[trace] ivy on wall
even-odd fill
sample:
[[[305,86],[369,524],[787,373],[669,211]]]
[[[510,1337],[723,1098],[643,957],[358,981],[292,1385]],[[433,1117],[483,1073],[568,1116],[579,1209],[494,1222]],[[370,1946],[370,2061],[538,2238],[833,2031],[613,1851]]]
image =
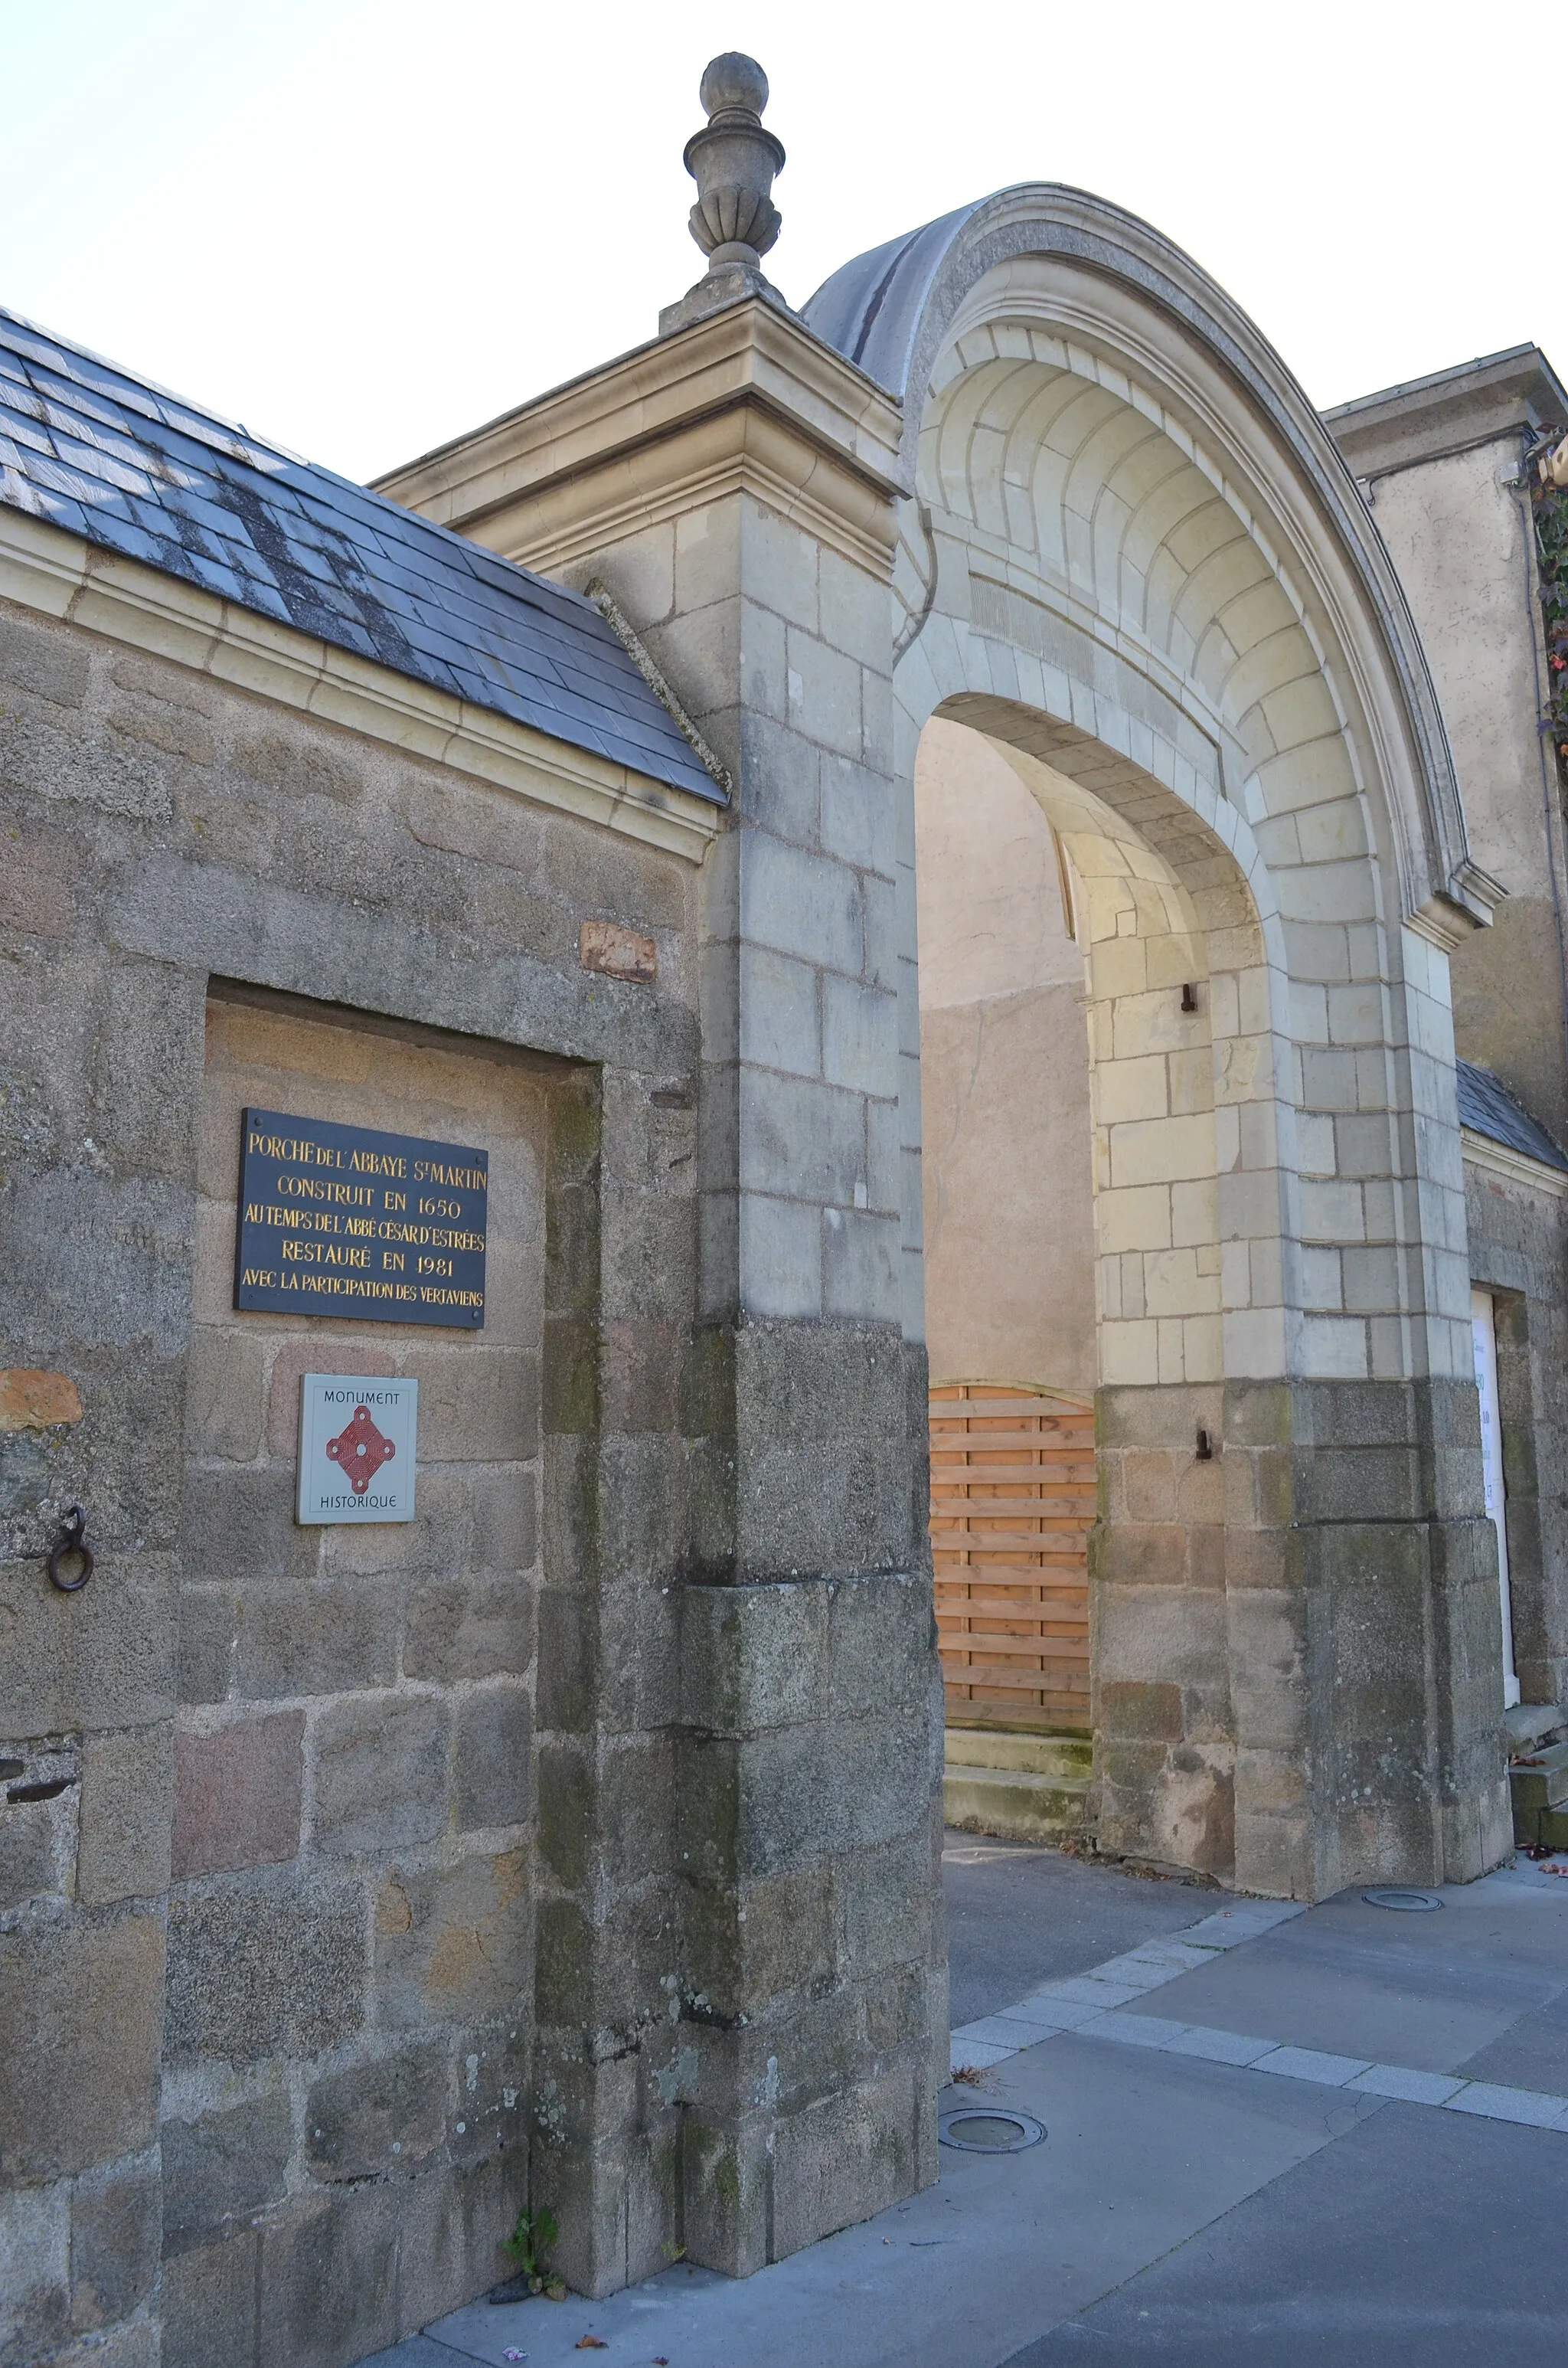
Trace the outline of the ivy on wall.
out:
[[[1550,723],[1561,769],[1568,780],[1568,484],[1554,482],[1568,455],[1568,447],[1561,446],[1532,472],[1531,494],[1547,662],[1546,721]]]

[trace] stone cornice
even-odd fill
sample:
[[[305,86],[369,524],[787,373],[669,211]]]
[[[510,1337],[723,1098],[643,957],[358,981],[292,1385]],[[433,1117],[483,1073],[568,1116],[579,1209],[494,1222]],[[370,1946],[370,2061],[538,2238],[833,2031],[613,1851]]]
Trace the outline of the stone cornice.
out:
[[[1559,1199],[1568,1195],[1568,1172],[1561,1171],[1469,1129],[1461,1126],[1461,1146],[1464,1162],[1515,1185],[1522,1185]]]
[[[1509,894],[1505,885],[1467,857],[1456,866],[1447,893],[1436,892],[1406,916],[1406,924],[1415,934],[1449,954],[1479,928],[1491,926],[1495,908]]]
[[[1355,474],[1362,480],[1480,447],[1489,440],[1517,445],[1521,435],[1534,434],[1545,422],[1568,424],[1568,394],[1540,348],[1528,345],[1366,395],[1325,412],[1323,417]]]
[[[376,490],[540,572],[554,573],[628,535],[738,489],[746,491],[863,565],[889,574],[896,535],[896,456],[902,427],[899,406],[883,391],[779,309],[752,297],[629,354],[379,481]]]
[[[0,507],[0,598],[190,668],[197,673],[656,848],[699,863],[722,824],[722,814],[707,803],[338,648],[12,508]]]

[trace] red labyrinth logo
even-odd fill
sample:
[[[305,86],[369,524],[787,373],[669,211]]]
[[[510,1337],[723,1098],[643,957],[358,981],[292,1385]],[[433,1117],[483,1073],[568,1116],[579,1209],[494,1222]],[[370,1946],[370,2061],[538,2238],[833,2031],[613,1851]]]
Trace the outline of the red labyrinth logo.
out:
[[[343,1431],[326,1442],[325,1455],[340,1466],[356,1494],[362,1497],[381,1465],[396,1454],[395,1445],[379,1430],[365,1406],[360,1405]]]

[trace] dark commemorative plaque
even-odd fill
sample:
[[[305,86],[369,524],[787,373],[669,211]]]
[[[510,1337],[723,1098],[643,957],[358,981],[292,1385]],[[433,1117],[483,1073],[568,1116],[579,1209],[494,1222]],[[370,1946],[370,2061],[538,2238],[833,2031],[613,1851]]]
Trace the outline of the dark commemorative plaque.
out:
[[[253,1109],[244,1110],[233,1304],[240,1309],[478,1328],[483,1324],[488,1161],[485,1150]]]

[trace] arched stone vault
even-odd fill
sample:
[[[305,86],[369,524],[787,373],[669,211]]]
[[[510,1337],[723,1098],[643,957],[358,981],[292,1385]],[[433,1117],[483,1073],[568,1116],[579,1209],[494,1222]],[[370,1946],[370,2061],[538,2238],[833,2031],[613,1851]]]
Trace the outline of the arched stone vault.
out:
[[[1129,423],[1107,429],[1115,405],[1162,434],[1245,522],[1252,538],[1308,596],[1381,752],[1395,802],[1406,911],[1416,914],[1434,900],[1482,919],[1496,887],[1470,863],[1459,790],[1435,693],[1401,587],[1351,480],[1307,398],[1252,323],[1193,262],[1151,227],[1102,199],[1054,185],[1020,185],[959,211],[844,266],[804,307],[807,324],[899,399],[904,408],[901,459],[909,496],[901,574],[917,616],[931,601],[937,522],[920,515],[936,495],[927,467],[927,436],[954,381],[988,359],[1065,370],[1078,399],[1097,388],[1106,408],[1082,411],[1077,442],[1089,468],[1078,484],[1109,481],[1122,443],[1134,452],[1145,438]],[[989,330],[994,350],[964,347],[970,329]],[[1074,529],[1063,542],[1081,571],[1085,537]],[[1440,935],[1458,924],[1434,910],[1429,923]]]
[[[988,716],[991,743],[1011,764],[1051,819],[1072,866],[1075,923],[1085,957],[1093,1099],[1099,1364],[1109,1384],[1158,1381],[1217,1383],[1227,1370],[1220,1243],[1256,1246],[1275,1271],[1283,1228],[1278,1196],[1253,1194],[1256,1207],[1233,1206],[1233,1180],[1278,1177],[1271,1085],[1276,1063],[1262,933],[1243,878],[1229,853],[1176,796],[1127,765],[1108,764],[1094,744],[995,702],[958,703],[944,712]],[[1242,1110],[1262,1121],[1247,1128],[1248,1166],[1242,1153]],[[1054,740],[1061,767],[1043,762],[1034,750]],[[1197,1008],[1182,1009],[1187,986]],[[1245,1343],[1231,1343],[1233,1363]]]
[[[1374,704],[1357,694],[1358,675],[1327,611],[1281,558],[1258,489],[1244,503],[1220,461],[1169,418],[1158,395],[1077,341],[1013,322],[999,307],[1044,302],[1035,278],[1015,262],[976,290],[941,354],[920,444],[916,506],[930,521],[936,580],[895,676],[896,712],[908,735],[938,706],[997,697],[1032,712],[1036,753],[1078,748],[1066,769],[1149,777],[1211,830],[1240,865],[1270,945],[1274,1015],[1283,1035],[1285,1108],[1325,1125],[1292,1125],[1291,1185],[1305,1188],[1295,1231],[1316,1245],[1356,1254],[1356,1281],[1327,1257],[1299,1267],[1295,1300],[1233,1306],[1232,1371],[1383,1378],[1407,1370],[1463,1373],[1468,1317],[1455,1146],[1425,1181],[1452,1204],[1423,1212],[1402,1206],[1369,1235],[1365,1188],[1397,1177],[1402,1156],[1390,1122],[1403,1106],[1453,1124],[1445,1073],[1411,1075],[1434,1030],[1419,1006],[1444,992],[1426,953],[1431,933],[1460,925],[1458,898],[1428,896],[1400,928],[1436,805],[1427,774],[1391,765]],[[1361,1253],[1410,1247],[1419,1230],[1428,1257],[1372,1261]]]
[[[904,495],[895,570],[895,768],[907,785],[925,721],[937,712],[986,734],[1042,802],[1070,852],[1086,907],[1095,1082],[1102,1493],[1095,1565],[1096,1715],[1104,1839],[1262,1888],[1312,1894],[1381,1871],[1477,1873],[1507,1841],[1494,1763],[1496,1605],[1471,1469],[1468,1274],[1445,951],[1489,916],[1492,885],[1470,861],[1451,757],[1413,625],[1358,496],[1305,398],[1252,326],[1189,261],[1141,223],[1076,191],[1015,189],[845,268],[807,307],[807,322],[903,399]],[[918,1198],[905,1205],[909,1321],[918,1323]],[[917,1044],[910,932],[904,1042]],[[1212,1465],[1193,1457],[1199,1425],[1223,1442]],[[909,1080],[907,1142],[917,1145],[917,1081]]]

